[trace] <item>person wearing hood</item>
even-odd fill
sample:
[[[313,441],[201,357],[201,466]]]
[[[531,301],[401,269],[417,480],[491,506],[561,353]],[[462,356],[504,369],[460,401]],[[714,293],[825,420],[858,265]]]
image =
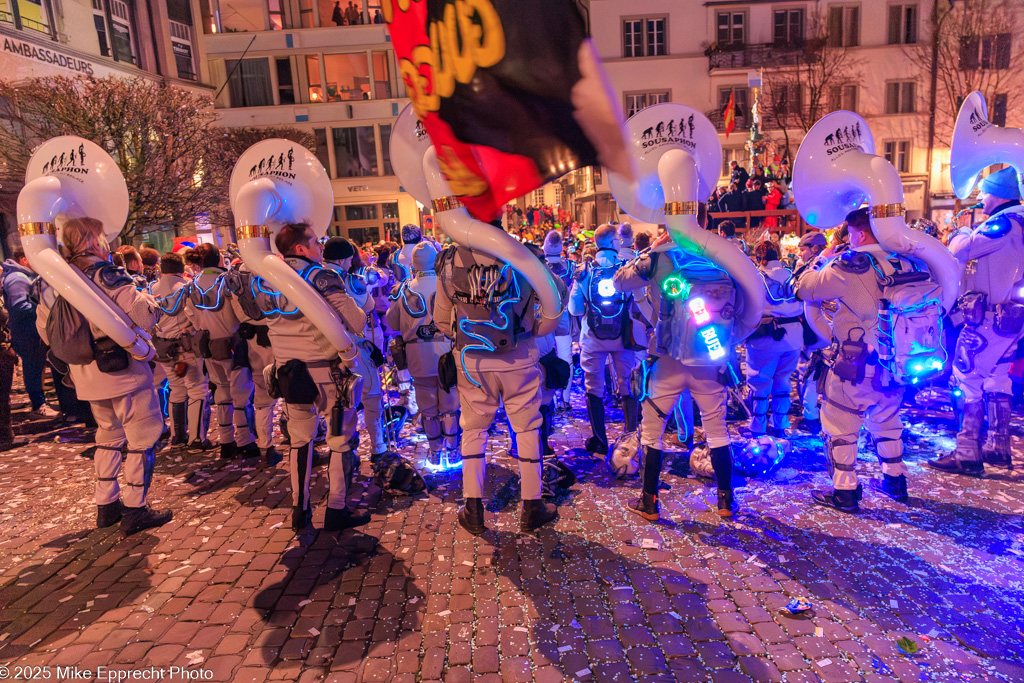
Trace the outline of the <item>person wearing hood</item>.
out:
[[[440,357],[451,349],[451,344],[443,335],[434,322],[432,312],[437,289],[437,280],[434,268],[438,250],[432,242],[422,241],[413,249],[410,264],[413,277],[401,283],[397,293],[386,314],[387,322],[390,328],[399,332],[401,343],[394,347],[404,349],[407,365],[418,400],[422,427],[428,441],[430,465],[435,469],[442,466],[443,455],[447,452],[449,464],[458,464],[458,449],[460,408],[458,392],[441,384],[438,374],[438,364]]]
[[[1024,214],[1016,171],[1008,167],[984,177],[979,183],[980,199],[988,219],[976,227],[962,227],[949,239],[949,248],[965,271],[959,310],[965,321],[953,354],[953,374],[964,397],[963,419],[954,451],[927,463],[930,467],[944,472],[982,476],[985,463],[1011,468],[1010,427],[1012,381],[1009,376],[1009,369],[1024,331],[1024,305],[1012,300],[1024,281]],[[986,398],[988,409],[988,432],[984,444],[980,444],[980,433],[985,417]]]
[[[160,259],[160,278],[152,285],[152,293],[163,314],[153,332],[153,343],[157,353],[155,361],[162,367],[169,384],[169,396],[171,423],[171,446],[187,446],[190,452],[206,451],[213,447],[207,438],[207,426],[205,416],[206,401],[209,390],[203,359],[197,357],[193,350],[192,342],[195,337],[195,330],[186,315],[186,300],[189,292],[188,282],[184,277],[185,264],[180,254],[166,253]]]
[[[47,363],[45,346],[36,330],[37,315],[36,306],[31,295],[37,276],[30,267],[22,249],[16,248],[11,258],[3,263],[2,286],[4,305],[8,312],[12,347],[22,363],[23,381],[31,403],[31,417],[49,419],[57,417],[61,414],[46,403],[43,385],[43,373]],[[56,383],[61,380],[56,374],[52,374]]]
[[[205,361],[210,380],[214,384],[221,459],[258,458],[261,454],[248,420],[248,406],[254,389],[248,359],[237,358],[240,321],[229,301],[232,295],[226,281],[226,269],[222,266],[221,252],[214,244],[203,243],[196,248],[195,258],[203,270],[191,282],[186,304],[186,316],[196,330],[199,354]]]
[[[573,282],[573,278],[576,268],[575,262],[566,261],[563,257],[563,241],[561,233],[556,230],[550,230],[545,237],[543,245],[544,260],[552,272],[563,284],[568,292]],[[563,301],[565,308],[560,322],[554,334],[556,356],[572,367],[572,348],[573,338],[579,334],[579,319],[568,312],[567,301]],[[572,377],[570,372],[570,379],[568,385],[563,389],[559,391],[562,405],[569,406],[570,400]],[[550,415],[545,418],[550,422]]]
[[[94,353],[90,362],[83,364],[68,362],[69,372],[80,397],[90,402],[93,415],[98,425],[95,440],[97,527],[104,528],[120,523],[121,533],[126,536],[165,524],[172,520],[172,511],[148,508],[147,496],[153,478],[157,443],[164,427],[149,363],[134,358],[93,324],[88,323]],[[137,289],[129,276],[108,261],[110,254],[101,222],[91,217],[67,220],[62,230],[62,241],[68,252],[68,262],[83,272],[133,324],[144,330],[153,329],[160,317],[160,309],[151,295]],[[41,290],[36,324],[39,334],[48,342],[47,320],[57,301],[57,292],[47,284]],[[126,488],[120,489],[118,479],[123,468]],[[126,449],[122,465],[122,449]]]
[[[605,365],[611,360],[613,379],[621,395],[626,433],[637,430],[639,407],[637,399],[631,395],[631,376],[636,360],[630,338],[632,331],[630,314],[633,307],[633,295],[617,290],[613,278],[623,262],[619,258],[619,237],[615,226],[605,224],[598,227],[594,236],[597,250],[593,264],[577,272],[569,297],[568,311],[582,318],[580,365],[583,369],[587,407],[592,433],[586,444],[586,451],[605,458],[610,450],[605,421]]]
[[[755,438],[766,433],[777,438],[786,438],[790,420],[788,414],[791,403],[791,375],[796,369],[803,340],[803,330],[801,322],[802,304],[793,297],[787,286],[792,274],[779,260],[778,246],[774,243],[766,241],[757,244],[753,251],[753,259],[766,285],[767,299],[760,325],[746,341],[746,374],[751,412],[750,433]]]

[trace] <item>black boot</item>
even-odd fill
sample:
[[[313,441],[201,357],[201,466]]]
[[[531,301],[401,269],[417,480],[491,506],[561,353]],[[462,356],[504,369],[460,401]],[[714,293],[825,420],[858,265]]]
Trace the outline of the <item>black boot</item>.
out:
[[[283,460],[283,455],[273,446],[266,449],[261,449],[263,460],[264,467],[274,467]]]
[[[237,450],[237,456],[244,460],[252,458],[258,458],[262,455],[260,450],[256,443],[254,442],[246,445]]]
[[[732,516],[736,508],[732,490],[732,458],[731,445],[710,448],[709,455],[716,479],[718,491],[718,515],[725,517]]]
[[[195,440],[190,443],[187,448],[187,452],[192,453],[199,453],[208,451],[214,449],[214,444],[207,439],[201,440]]]
[[[640,498],[634,500],[626,506],[628,509],[638,514],[645,519],[649,521],[656,521],[660,519],[659,506],[657,497],[643,492]]]
[[[147,529],[161,526],[171,521],[174,514],[169,510],[154,510],[146,506],[139,508],[124,508],[120,522],[122,535],[126,537]]]
[[[555,453],[549,442],[549,438],[551,433],[551,409],[549,405],[541,405],[540,410],[542,421],[541,430],[542,450],[542,454],[546,456],[553,455]]]
[[[325,512],[324,531],[340,531],[364,525],[370,521],[370,513],[366,512],[357,513],[348,508],[338,509],[327,507]]]
[[[961,421],[961,427],[956,438],[956,446],[955,450],[935,460],[926,461],[927,466],[940,471],[978,477],[983,475],[984,469],[983,458],[979,441],[981,428],[985,418],[985,408],[982,401],[971,401],[964,404]]]
[[[648,495],[657,498],[660,487],[660,477],[663,464],[663,451],[652,447],[642,447],[642,458],[641,467],[643,488],[643,492]]]
[[[464,507],[458,512],[458,521],[460,525],[470,533],[474,535],[482,535],[486,530],[484,519],[484,507],[480,498],[466,498]]]
[[[220,458],[226,460],[233,460],[238,456],[236,441],[229,442],[220,444]]]
[[[811,498],[816,504],[849,513],[853,513],[859,510],[856,491],[848,490],[811,490]]]
[[[983,463],[1013,469],[1010,445],[1010,436],[1011,398],[1010,394],[994,394],[988,397],[988,431],[986,440],[982,446]]]
[[[908,501],[907,484],[906,475],[895,476],[883,474],[883,479],[871,479],[870,484],[871,488],[889,497],[898,502],[902,503]]]
[[[311,525],[312,521],[312,513],[311,509],[306,509],[299,507],[293,507],[292,520],[292,529],[296,531],[300,531]]]
[[[529,533],[554,520],[558,517],[558,510],[556,505],[551,503],[546,503],[541,500],[524,500],[522,509],[521,518],[520,531],[524,533]]]
[[[97,506],[97,520],[96,524],[97,528],[106,528],[118,523],[123,518],[124,506],[120,500],[117,500],[112,503]]]
[[[186,425],[186,413],[187,405],[183,402],[170,403],[173,438],[170,443],[170,447],[186,446],[188,443],[188,437]]]
[[[984,463],[971,461],[959,461],[955,451],[934,460],[927,461],[926,465],[933,469],[944,472],[954,474],[961,474],[974,477],[981,477],[984,473]]]
[[[639,408],[638,400],[632,396],[622,396],[622,408],[624,416],[624,432],[629,433],[637,430],[638,426]]]
[[[588,416],[590,420],[593,436],[586,442],[586,450],[590,453],[602,457],[606,457],[608,453],[608,442],[605,424],[605,410],[603,399],[587,392],[586,399]]]

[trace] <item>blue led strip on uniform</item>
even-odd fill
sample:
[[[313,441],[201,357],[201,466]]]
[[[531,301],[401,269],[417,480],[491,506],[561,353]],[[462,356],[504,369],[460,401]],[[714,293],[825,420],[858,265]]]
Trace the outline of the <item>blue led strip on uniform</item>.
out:
[[[774,305],[790,303],[794,303],[796,301],[796,297],[792,296],[780,298],[776,298],[772,293],[771,288],[768,283],[768,279],[764,273],[759,270],[758,272],[765,285],[768,303]],[[776,283],[779,284],[783,284],[785,287],[785,283]]]
[[[167,296],[156,300],[159,307],[164,314],[170,316],[177,315],[181,305],[183,296],[189,288],[185,287],[180,287],[176,293]],[[163,302],[167,301],[173,297],[174,299],[174,305],[169,308],[164,307]]]
[[[466,329],[467,324],[487,326],[497,330],[506,330],[512,321],[504,310],[505,305],[515,304],[521,301],[520,289],[514,275],[511,281],[511,287],[514,291],[498,305],[498,312],[504,320],[500,326],[488,321],[482,321],[463,319],[458,322],[459,330],[466,335],[481,342],[481,345],[467,345],[460,351],[460,360],[464,373],[473,385],[479,388],[481,384],[473,378],[465,364],[465,353],[470,350],[480,350],[488,352],[496,351],[496,347],[492,344],[490,340]],[[501,270],[493,285],[495,287],[504,279],[506,271],[512,266],[506,264]],[[493,299],[494,295],[493,289],[489,294],[489,299]]]
[[[423,295],[408,287],[407,283],[403,283],[399,289],[399,296],[406,312],[413,318],[423,318],[427,313],[427,304],[426,299]],[[419,312],[412,310],[407,299],[409,294],[415,295],[419,302],[420,309]]]
[[[216,304],[212,306],[207,306],[200,303],[195,303],[196,307],[205,310],[219,310],[222,304],[222,295],[225,283],[225,278],[221,275],[216,278],[214,283],[208,288],[204,289],[198,282],[198,278],[193,280],[192,285],[198,289],[201,298],[204,302],[208,293],[216,287]]]
[[[283,295],[275,290],[267,290],[263,288],[264,279],[256,277],[251,279],[250,284],[250,291],[252,292],[254,300],[258,306],[260,298],[256,296],[257,290],[261,293],[270,297],[275,301],[280,302]],[[290,311],[283,311],[278,305],[269,311],[260,306],[260,310],[267,316],[278,314],[283,315],[293,315],[299,311],[297,307]]]

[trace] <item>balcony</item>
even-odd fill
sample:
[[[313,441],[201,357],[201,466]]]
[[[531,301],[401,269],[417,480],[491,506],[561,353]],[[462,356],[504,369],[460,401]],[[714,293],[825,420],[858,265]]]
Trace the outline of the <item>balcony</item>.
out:
[[[770,68],[799,65],[806,62],[814,53],[802,42],[722,46],[712,45],[705,52],[709,59],[709,71],[720,69],[745,69],[766,67]]]
[[[721,109],[716,109],[705,112],[705,115],[720,133],[725,131],[725,125],[723,113],[725,106]],[[751,124],[749,116],[745,114],[741,115],[737,114],[735,121],[735,128],[733,132],[743,132],[748,131]]]

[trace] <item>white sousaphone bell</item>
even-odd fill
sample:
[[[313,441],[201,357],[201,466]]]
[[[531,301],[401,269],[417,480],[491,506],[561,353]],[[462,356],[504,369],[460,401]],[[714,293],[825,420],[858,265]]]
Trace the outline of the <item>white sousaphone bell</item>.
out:
[[[961,199],[968,199],[982,171],[995,164],[1011,164],[1016,172],[1020,192],[1024,194],[1024,129],[1001,127],[989,122],[986,101],[980,92],[974,91],[963,101],[956,120],[951,147],[951,176],[954,193]]]
[[[28,162],[24,187],[19,194],[17,202],[18,225],[22,246],[32,269],[93,324],[138,360],[149,361],[155,354],[149,334],[140,328],[90,279],[63,259],[57,249],[61,229],[66,220],[91,217],[102,222],[105,239],[115,241],[128,217],[128,189],[122,173],[108,153],[93,142],[76,136],[62,136],[48,140],[35,150]]]
[[[951,310],[959,293],[960,270],[951,253],[940,241],[922,232],[910,229],[906,222],[903,186],[899,174],[887,160],[875,154],[874,140],[867,122],[857,114],[847,111],[837,111],[824,116],[808,132],[800,146],[793,167],[793,192],[798,211],[811,226],[820,229],[832,228],[842,223],[847,215],[865,203],[869,205],[872,231],[882,247],[889,251],[920,259],[926,264],[942,289],[942,305],[945,311]]]
[[[733,338],[738,343],[759,326],[766,299],[765,285],[756,268],[743,252],[719,234],[702,229],[697,220],[697,202],[707,201],[716,186],[722,166],[722,148],[715,126],[701,113],[691,107],[676,103],[664,103],[645,108],[626,121],[623,132],[638,164],[638,180],[632,183],[615,173],[609,173],[610,189],[618,205],[636,220],[653,223],[664,223],[676,244],[685,252],[707,259],[727,272],[739,289],[737,323]]]
[[[229,190],[232,211],[234,215],[240,255],[244,263],[258,276],[270,283],[306,316],[338,351],[345,362],[351,363],[359,352],[337,312],[279,256],[273,253],[271,239],[286,223],[308,223],[319,238],[326,233],[332,215],[334,200],[331,182],[322,164],[310,151],[300,144],[284,139],[267,139],[254,144],[239,157],[231,174]]]
[[[561,298],[550,270],[521,243],[501,229],[471,217],[451,191],[439,167],[433,143],[418,121],[411,105],[407,105],[395,122],[390,139],[390,147],[393,166],[402,186],[422,205],[433,207],[443,232],[459,245],[481,251],[499,260],[509,263],[525,278],[536,293],[540,304],[540,322],[535,331],[538,337],[554,333],[563,312]]]

